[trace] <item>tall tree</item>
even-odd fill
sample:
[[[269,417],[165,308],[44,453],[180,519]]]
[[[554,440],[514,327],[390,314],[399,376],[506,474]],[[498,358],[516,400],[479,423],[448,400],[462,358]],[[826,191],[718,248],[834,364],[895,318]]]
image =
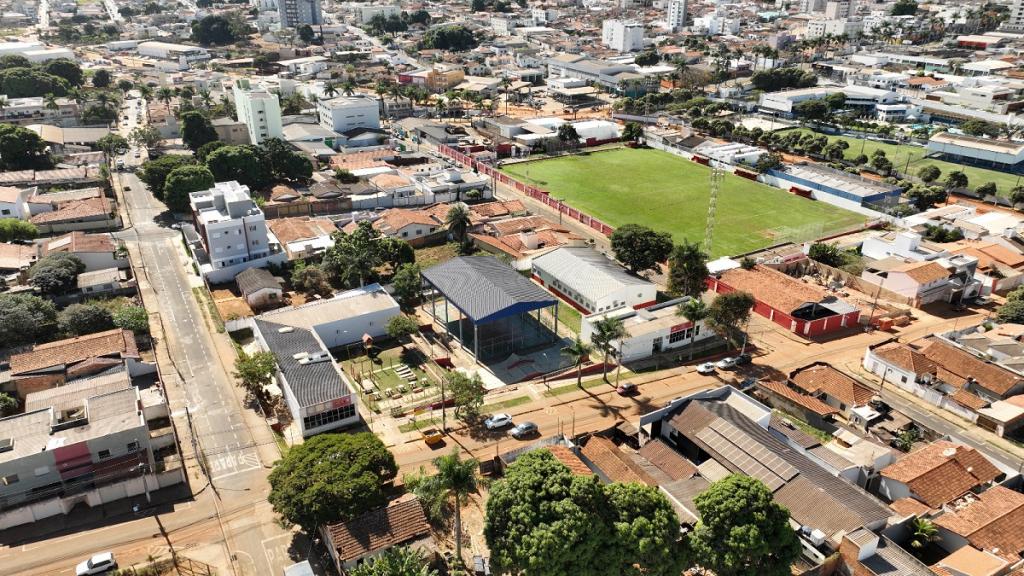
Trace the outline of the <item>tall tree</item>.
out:
[[[607,383],[607,364],[609,355],[615,351],[613,347],[614,342],[621,340],[628,334],[621,319],[616,317],[607,316],[594,322],[593,327],[593,332],[591,336],[591,341],[603,354],[602,373],[602,377]],[[621,357],[617,361],[621,363]]]
[[[179,167],[188,165],[195,164],[195,159],[186,155],[172,154],[168,154],[147,161],[143,163],[142,168],[139,174],[140,179],[146,184],[152,194],[158,199],[163,199],[164,187],[166,179],[170,172]]]
[[[697,298],[704,292],[709,274],[707,266],[707,255],[694,243],[685,240],[682,244],[675,246],[669,258],[669,291],[676,295]]]
[[[282,459],[276,462],[269,478],[271,490],[267,498],[275,511],[287,521],[300,526],[309,535],[324,524],[351,520],[386,503],[385,485],[393,480],[397,473],[397,466],[393,456],[377,436],[368,432],[360,433],[322,434],[311,437],[302,444],[292,447]]]
[[[0,348],[4,348],[32,343],[53,333],[56,329],[57,311],[52,302],[31,294],[6,292],[0,294]]]
[[[586,343],[578,336],[570,344],[562,349],[561,353],[568,358],[576,369],[577,373],[577,386],[582,389],[582,366],[592,351],[592,346]]]
[[[372,227],[370,221],[362,221],[351,233],[340,232],[335,234],[335,243],[325,251],[322,265],[325,271],[341,286],[350,288],[364,285],[378,278],[378,268],[386,262],[388,244],[381,240],[381,233]]]
[[[656,268],[658,263],[663,261],[669,256],[673,249],[671,234],[657,232],[645,226],[637,224],[626,224],[616,229],[611,236],[611,247],[615,257],[634,273],[638,274],[644,271]]]
[[[174,169],[167,176],[164,187],[163,199],[171,211],[180,213],[188,211],[190,203],[190,193],[208,190],[213,187],[215,182],[213,174],[207,167],[200,165],[186,165]]]
[[[241,350],[235,361],[235,371],[234,376],[239,379],[244,389],[250,394],[265,401],[268,396],[265,388],[273,382],[277,366],[276,359],[273,353],[265,351],[249,354]]]
[[[78,275],[85,271],[85,264],[75,255],[63,252],[57,252],[46,256],[34,263],[29,270],[29,284],[46,294],[56,295],[68,292],[73,288]]]
[[[735,291],[718,295],[712,303],[707,312],[706,324],[723,338],[737,346],[743,334],[743,327],[749,319],[751,310],[755,303],[754,297],[749,292]]]
[[[461,243],[465,243],[468,230],[471,224],[471,217],[468,207],[462,203],[455,203],[449,210],[446,216],[445,223],[453,237]]]
[[[419,266],[413,263],[400,266],[398,270],[394,275],[392,279],[392,283],[395,297],[405,309],[410,310],[414,307],[418,300],[422,287],[421,271]]]
[[[267,185],[270,180],[270,168],[262,158],[257,148],[250,145],[229,146],[217,148],[206,156],[206,164],[216,181],[221,182],[234,180],[251,188],[258,189]]]
[[[447,373],[446,378],[449,395],[453,401],[455,412],[455,417],[464,421],[475,421],[478,417],[484,402],[486,391],[479,374],[468,375],[462,372],[452,370]]]
[[[801,547],[795,532],[789,524],[789,512],[773,500],[771,491],[759,480],[743,475],[734,474],[716,482],[693,500],[700,515],[700,520],[690,538],[695,563],[718,576],[789,576],[791,563],[800,555]]]
[[[478,460],[472,459],[462,460],[459,449],[455,448],[451,454],[438,457],[432,461],[438,473],[425,479],[426,486],[419,492],[431,494],[446,501],[452,501],[452,506],[454,521],[454,532],[456,547],[456,557],[460,562],[462,558],[462,534],[461,511],[467,497],[477,492],[480,481],[477,471],[479,466]]]
[[[47,152],[47,145],[36,132],[23,127],[10,124],[0,124],[0,166],[6,170],[47,169],[53,166],[53,160]]]
[[[218,140],[217,134],[209,119],[199,112],[193,110],[185,112],[181,115],[181,134],[183,143],[192,151],[196,151],[205,144]]]
[[[676,315],[683,317],[693,325],[690,328],[689,359],[693,360],[694,351],[693,346],[699,323],[707,318],[708,314],[708,307],[698,295],[677,306]]]
[[[90,304],[75,303],[69,306],[59,313],[57,319],[58,327],[63,334],[69,337],[79,336],[107,330],[114,327],[112,314],[105,308]]]

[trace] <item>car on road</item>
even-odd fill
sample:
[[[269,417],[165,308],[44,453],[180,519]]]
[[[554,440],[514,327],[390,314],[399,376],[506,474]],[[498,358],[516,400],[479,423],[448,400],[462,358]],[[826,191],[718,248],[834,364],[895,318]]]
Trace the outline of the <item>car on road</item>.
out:
[[[625,382],[617,387],[617,393],[621,396],[633,396],[639,392],[637,385],[631,382]]]
[[[76,566],[76,576],[90,576],[103,573],[118,568],[112,552],[104,552],[96,554]]]
[[[736,365],[738,366],[750,364],[752,361],[752,357],[749,353],[744,353],[736,356]]]
[[[700,374],[706,375],[711,374],[715,372],[715,365],[709,362],[705,362],[697,366],[696,370]]]
[[[125,166],[125,163],[123,159],[118,159],[115,164],[116,169],[120,171],[120,170],[124,170]]]
[[[730,356],[722,359],[715,363],[715,367],[719,369],[729,369],[734,368],[737,364],[737,358]]]
[[[506,413],[498,413],[490,416],[484,422],[485,427],[489,430],[494,430],[502,428],[512,424],[512,417]]]
[[[421,434],[424,441],[428,446],[433,446],[443,442],[443,436],[441,432],[434,428],[429,428],[431,429],[422,430]]]
[[[523,422],[513,427],[509,432],[512,437],[516,439],[522,439],[537,434],[539,430],[537,424],[530,422]]]
[[[751,388],[757,384],[759,378],[749,377],[739,382],[737,386],[741,391],[745,391]]]

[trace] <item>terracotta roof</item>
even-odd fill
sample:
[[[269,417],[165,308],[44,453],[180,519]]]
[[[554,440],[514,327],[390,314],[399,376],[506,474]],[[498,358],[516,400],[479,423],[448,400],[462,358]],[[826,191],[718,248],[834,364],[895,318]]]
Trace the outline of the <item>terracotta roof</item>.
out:
[[[383,212],[380,218],[373,223],[374,228],[379,230],[384,233],[391,232],[396,232],[409,225],[417,224],[424,226],[441,226],[444,220],[439,220],[428,212],[421,210],[413,210],[401,208],[391,208]]]
[[[758,386],[798,405],[820,416],[825,416],[839,412],[838,410],[814,397],[799,392],[788,387],[785,383],[769,381],[758,382]]]
[[[963,388],[959,388],[954,394],[950,395],[951,399],[965,407],[974,410],[978,410],[988,406],[989,402]]]
[[[416,540],[429,535],[430,528],[419,499],[414,498],[394,503],[390,506],[373,510],[347,523],[330,524],[326,528],[332,545],[337,551],[342,562],[348,562],[391,547]]]
[[[489,223],[488,226],[494,231],[496,236],[503,236],[524,231],[544,229],[557,228],[557,225],[540,216],[526,216],[501,220]]]
[[[370,178],[369,177],[369,182],[375,186],[382,189],[389,189],[406,187],[412,185],[412,181],[406,177],[395,174],[381,174]]]
[[[492,202],[488,202],[471,206],[470,210],[473,215],[479,218],[491,218],[524,212],[527,210],[522,202],[518,200],[504,202],[498,201]]]
[[[955,511],[944,514],[935,520],[936,524],[967,539],[970,544],[979,549],[991,551],[1005,558],[1018,559],[1024,549],[1024,494],[998,485],[978,495],[969,496],[973,501]]]
[[[32,246],[8,243],[0,243],[0,269],[12,270],[16,270],[30,266],[38,257],[38,250],[36,246]]]
[[[267,220],[267,225],[282,244],[286,244],[300,240],[310,240],[322,236],[331,234],[337,230],[333,222],[326,218],[294,217]]]
[[[947,383],[959,386],[969,377],[973,377],[979,385],[999,395],[1004,395],[1020,383],[1021,377],[996,365],[982,360],[965,351],[937,339],[931,339],[928,344],[921,349],[921,353],[937,365],[959,380]]]
[[[83,253],[107,253],[114,252],[116,247],[109,233],[88,234],[80,231],[75,231],[67,234],[46,240],[44,250],[48,254],[58,252]]]
[[[601,471],[611,482],[636,482],[652,486],[658,486],[657,482],[640,468],[630,459],[611,441],[603,437],[593,436],[581,449],[582,455]]]
[[[875,394],[874,390],[861,384],[849,376],[829,365],[824,363],[818,363],[798,370],[790,374],[791,381],[799,388],[810,394],[823,393],[849,406],[859,406],[867,404]]]
[[[115,355],[119,358],[138,358],[138,352],[133,334],[130,330],[115,329],[34,346],[32,351],[10,356],[11,375],[17,375],[42,369],[59,366],[66,366],[93,358]]]
[[[1007,266],[1014,268],[1024,265],[1024,255],[1001,245],[989,242],[982,243],[969,241],[961,241],[953,246],[957,246],[949,251],[956,254],[965,254],[973,256],[979,259],[979,267],[984,268],[990,268],[993,261],[998,262]]]
[[[270,199],[275,201],[286,202],[292,201],[301,198],[301,194],[293,188],[288,186],[279,184],[272,188],[270,194]]]
[[[394,152],[390,150],[372,150],[374,151],[352,152],[331,157],[331,166],[351,170],[360,169],[386,165],[384,159],[394,156]]]
[[[992,481],[1001,475],[1000,471],[982,455],[973,448],[948,441],[940,440],[907,455],[881,471],[882,476],[908,485],[912,493],[932,508],[937,508],[959,497],[974,488]]]
[[[640,456],[644,457],[673,480],[680,480],[689,478],[695,475],[697,471],[696,467],[675,450],[659,439],[655,439],[642,446],[638,452]]]
[[[574,453],[568,448],[562,445],[554,445],[547,448],[555,457],[558,460],[567,467],[576,475],[589,476],[593,475],[593,471]]]
[[[923,262],[914,262],[893,268],[890,272],[900,272],[905,274],[919,284],[928,284],[939,280],[946,279],[950,276],[950,272],[945,268],[935,262],[929,261]]]
[[[889,506],[897,513],[902,516],[922,516],[933,510],[926,505],[912,498],[902,498],[891,502]]]
[[[807,303],[820,302],[828,296],[826,292],[818,287],[793,278],[783,273],[759,265],[750,270],[740,268],[730,269],[721,274],[720,281],[733,289],[748,292],[761,302],[784,313],[790,313]]]
[[[874,349],[873,353],[881,359],[898,368],[909,371],[917,375],[930,374],[934,373],[937,368],[936,364],[924,355],[916,350],[904,344],[896,342],[891,342]]]
[[[55,211],[37,214],[31,218],[31,223],[52,223],[68,221],[92,217],[109,215],[112,210],[108,199],[103,197],[70,201],[60,204]]]
[[[948,83],[948,81],[940,79],[935,78],[930,76],[916,76],[908,79],[907,81],[908,85],[943,85]]]

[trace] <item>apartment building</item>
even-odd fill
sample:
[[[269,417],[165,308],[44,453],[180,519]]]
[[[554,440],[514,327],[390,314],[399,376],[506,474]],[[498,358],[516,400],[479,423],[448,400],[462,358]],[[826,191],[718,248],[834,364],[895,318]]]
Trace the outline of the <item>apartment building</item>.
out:
[[[284,263],[287,259],[276,238],[268,230],[263,212],[251,198],[248,187],[234,181],[215,183],[214,188],[189,194],[195,227],[185,230],[186,239],[194,256],[200,264],[200,270],[210,283],[232,281],[238,273],[247,268],[265,266],[271,263]]]
[[[667,16],[666,20],[669,27],[674,31],[678,31],[685,27],[687,18],[687,0],[669,0],[666,12]]]
[[[283,134],[280,105],[278,96],[259,86],[253,88],[248,79],[237,79],[232,87],[238,121],[246,124],[251,144],[258,144],[268,138],[281,138]]]
[[[863,31],[864,25],[862,21],[858,20],[851,20],[844,18],[840,18],[832,19],[827,18],[808,21],[805,37],[811,39],[827,36],[839,36],[844,35],[850,37],[859,36]]]
[[[344,133],[357,128],[380,129],[380,117],[379,102],[371,97],[363,95],[354,95],[352,96],[343,96],[327,100],[320,100],[317,104],[318,113],[321,126],[338,133]]]
[[[631,52],[641,50],[644,44],[644,28],[642,23],[618,20],[604,20],[602,26],[602,44],[608,48],[621,52]]]
[[[320,0],[278,0],[278,11],[282,28],[294,28],[303,25],[318,25],[324,23],[321,2]]]
[[[379,15],[386,19],[393,16],[398,17],[402,11],[400,5],[377,5],[365,4],[357,7],[356,10],[361,24],[368,24],[375,17]]]

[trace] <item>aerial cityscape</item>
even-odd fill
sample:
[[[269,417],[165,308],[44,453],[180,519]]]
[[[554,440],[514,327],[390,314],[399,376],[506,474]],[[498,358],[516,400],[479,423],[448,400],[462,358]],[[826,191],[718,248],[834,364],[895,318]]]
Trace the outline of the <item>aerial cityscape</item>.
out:
[[[0,576],[239,576],[1024,576],[1024,101],[1024,0],[382,0],[0,0]]]

